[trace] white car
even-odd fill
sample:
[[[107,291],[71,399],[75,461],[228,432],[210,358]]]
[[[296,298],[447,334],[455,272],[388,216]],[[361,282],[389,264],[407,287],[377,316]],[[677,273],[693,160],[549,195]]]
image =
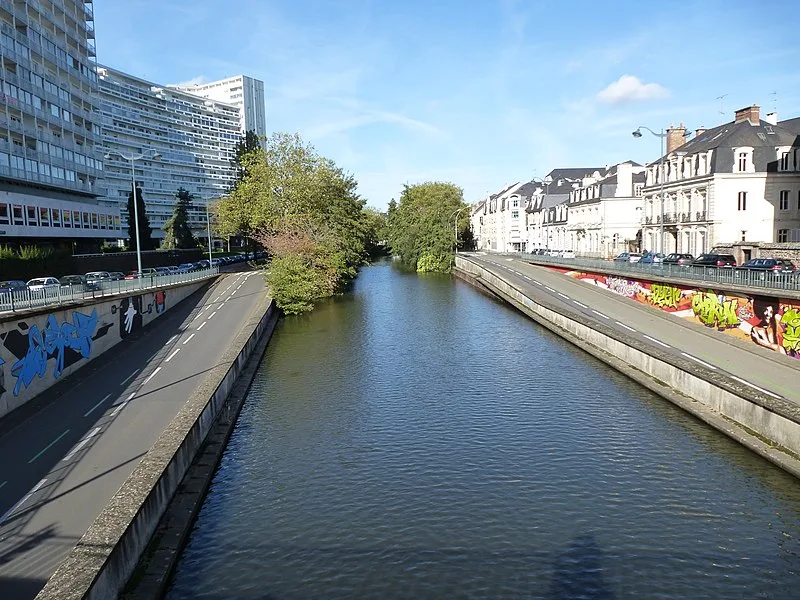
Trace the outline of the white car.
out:
[[[59,280],[54,277],[43,277],[41,278],[36,278],[29,280],[26,284],[29,291],[34,292],[39,292],[59,289],[61,286]]]

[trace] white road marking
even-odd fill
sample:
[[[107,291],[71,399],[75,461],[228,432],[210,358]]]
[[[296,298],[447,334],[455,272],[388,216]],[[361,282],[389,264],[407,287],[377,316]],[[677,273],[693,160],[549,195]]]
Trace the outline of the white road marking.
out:
[[[208,321],[204,321],[198,328],[198,332],[199,331],[204,327],[207,322]]]
[[[589,307],[588,306],[576,300],[573,300],[573,303],[585,309]]]
[[[168,363],[180,350],[180,348],[178,348],[172,352],[164,361]]]
[[[0,518],[0,524],[2,524],[7,518],[10,515],[23,505],[26,501],[42,487],[48,479],[42,479],[36,484],[32,490],[4,514]]]
[[[568,298],[570,297],[565,294],[559,292],[558,295],[566,299],[570,299]]]
[[[522,277],[525,277],[523,278],[529,281],[532,281],[530,277],[526,275]]]
[[[216,313],[217,315],[217,311],[215,311],[208,316],[208,320],[210,320]]]
[[[125,401],[125,403],[129,402],[136,396],[136,392],[132,392]]]
[[[731,378],[743,384],[755,389],[772,397],[780,399],[780,396],[762,388],[751,383],[747,381],[735,376],[731,376]]]
[[[234,295],[234,293],[230,294],[226,300],[226,302],[232,299]]]
[[[185,345],[191,341],[192,339],[196,334],[194,333],[192,333],[187,339],[183,341],[183,345]]]
[[[543,284],[535,280],[533,280],[533,283],[537,285],[542,286]]]
[[[635,333],[636,331],[635,329],[619,321],[615,321],[616,324],[630,331]]]
[[[643,334],[643,337],[666,348],[670,348],[671,346],[646,334]]]
[[[111,394],[108,394],[88,411],[84,414],[84,417],[86,417],[90,414],[97,408],[111,397]]]
[[[139,371],[137,368],[133,373],[124,380],[122,381],[120,385],[123,386],[127,384]]]
[[[167,344],[169,344],[173,341],[178,337],[178,334],[174,334],[167,342]]]
[[[547,290],[551,292],[555,292],[556,291],[552,288],[548,286],[545,286]]]
[[[608,320],[610,317],[598,311],[593,309],[592,312],[601,317]]]
[[[717,367],[714,366],[689,354],[682,352],[681,354],[687,358],[696,362],[712,370],[717,370]]]
[[[98,434],[102,429],[98,427],[91,432],[72,449],[65,457],[61,462],[68,462],[76,453],[82,449],[85,444],[89,442],[91,438]]]
[[[142,385],[144,385],[148,383],[162,368],[163,367],[157,367],[145,380]]]

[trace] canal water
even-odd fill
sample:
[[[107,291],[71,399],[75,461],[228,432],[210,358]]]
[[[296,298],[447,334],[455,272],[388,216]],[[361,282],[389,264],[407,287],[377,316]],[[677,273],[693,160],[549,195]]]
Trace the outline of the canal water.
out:
[[[352,292],[307,316],[286,319],[274,335],[170,587],[167,598],[264,598],[285,600],[315,598],[527,598],[570,599],[800,598],[800,486],[797,481],[519,314],[452,278],[401,273],[387,261],[364,269]]]

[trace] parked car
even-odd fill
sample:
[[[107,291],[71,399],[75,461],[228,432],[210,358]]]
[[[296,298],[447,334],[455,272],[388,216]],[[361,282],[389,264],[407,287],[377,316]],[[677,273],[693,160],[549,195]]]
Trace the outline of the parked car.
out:
[[[179,267],[173,265],[171,266],[166,267],[168,270],[170,274],[176,274],[180,272]]]
[[[672,253],[663,258],[662,264],[667,265],[679,265],[683,266],[690,265],[694,260],[694,255],[687,253]]]
[[[733,255],[729,254],[706,253],[701,255],[691,263],[693,267],[735,267],[737,263]]]
[[[637,252],[623,252],[613,259],[616,262],[625,262],[636,263],[640,261],[642,257],[642,254]]]
[[[159,267],[155,267],[155,274],[159,276],[168,275],[172,274],[169,268],[170,267],[166,267],[163,266]],[[143,270],[147,272],[147,269]]]
[[[154,268],[143,268],[140,275],[141,278],[145,278],[154,277],[159,275],[158,271]]]
[[[178,268],[178,273],[186,273],[194,271],[197,269],[196,265],[193,263],[183,263],[179,265],[178,264],[177,270]]]
[[[639,261],[639,263],[644,264],[661,264],[665,257],[663,253],[648,253],[643,255]]]
[[[81,275],[66,275],[59,279],[62,288],[67,288],[72,291],[81,291],[85,289],[89,289],[85,277]]]
[[[8,280],[6,281],[0,281],[0,294],[5,294],[10,293],[15,291],[19,291],[27,289],[27,285],[25,281],[19,280]]]
[[[138,271],[134,270],[135,271],[130,271],[125,274],[124,277],[125,280],[131,280],[140,278],[140,275]]]
[[[26,284],[28,289],[32,292],[43,292],[60,289],[61,285],[58,279],[54,277],[42,277],[40,278],[36,278],[29,280]]]
[[[121,272],[109,272],[109,275],[112,281],[116,281],[125,279],[125,273]]]
[[[90,272],[85,274],[85,280],[87,284],[94,285],[98,290],[103,282],[111,281],[111,277],[108,271],[99,271],[97,272]]]
[[[795,274],[797,268],[789,259],[763,258],[755,258],[744,262],[739,268],[743,269],[761,271],[769,271],[776,274]]]

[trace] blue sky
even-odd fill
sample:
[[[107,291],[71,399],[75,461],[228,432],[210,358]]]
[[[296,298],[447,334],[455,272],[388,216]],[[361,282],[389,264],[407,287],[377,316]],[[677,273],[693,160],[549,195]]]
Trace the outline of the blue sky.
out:
[[[451,181],[463,188],[470,203],[508,183],[544,176],[551,168],[607,165],[630,159],[643,163],[658,158],[660,141],[650,135],[635,140],[630,131],[643,124],[655,130],[683,121],[689,129],[714,126],[732,120],[735,108],[759,104],[763,115],[777,107],[780,120],[800,115],[800,49],[797,12],[789,3],[778,1],[711,0],[651,2],[579,0],[149,0],[98,0],[94,3],[98,62],[162,84],[208,81],[242,73],[265,81],[268,131],[295,131],[359,180],[359,191],[369,204],[383,210],[391,198],[398,198],[403,184],[434,180]]]

